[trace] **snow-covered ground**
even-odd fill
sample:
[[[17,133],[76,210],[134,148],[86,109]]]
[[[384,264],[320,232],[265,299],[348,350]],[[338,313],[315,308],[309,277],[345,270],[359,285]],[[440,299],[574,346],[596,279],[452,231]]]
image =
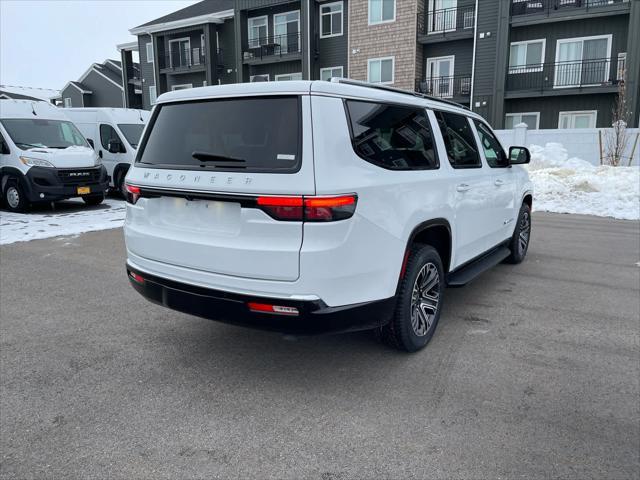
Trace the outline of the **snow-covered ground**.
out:
[[[531,144],[532,161],[528,167],[530,176],[534,185],[534,210],[563,213],[585,214],[623,219],[640,219],[640,170],[637,166],[629,167],[594,166],[583,160],[576,158],[570,158],[565,148],[559,143],[548,143],[543,147]]]
[[[71,200],[59,203],[53,210],[49,205],[43,206],[38,206],[31,212],[27,214],[10,213],[4,210],[0,211],[0,244],[4,244],[65,235],[75,235],[86,232],[121,227],[125,216],[125,201],[108,198],[100,206],[87,207],[82,200]]]
[[[534,184],[534,210],[564,213],[586,214],[624,219],[640,219],[640,167],[624,167],[594,166],[580,159],[571,158],[561,144],[549,143],[544,147],[531,145],[532,161],[527,168]],[[125,201],[109,198],[100,206],[88,207],[80,200],[61,202],[54,210],[49,206],[40,206],[28,214],[16,214],[0,210],[0,244],[4,244],[58,236],[76,235],[84,232],[122,227],[125,215]]]

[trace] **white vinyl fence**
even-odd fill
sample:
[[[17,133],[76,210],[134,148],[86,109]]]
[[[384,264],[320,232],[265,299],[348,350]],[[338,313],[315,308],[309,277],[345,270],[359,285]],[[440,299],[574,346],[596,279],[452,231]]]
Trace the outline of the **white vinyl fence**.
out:
[[[543,147],[548,143],[561,143],[567,150],[569,157],[577,157],[596,165],[600,165],[600,149],[598,132],[601,130],[603,155],[606,155],[606,133],[612,129],[563,129],[531,130],[527,129],[526,124],[521,124],[510,130],[497,130],[496,133],[505,148],[516,145],[521,146],[539,145]],[[622,165],[627,166],[639,128],[627,128],[627,132],[629,139]],[[640,165],[640,140],[639,138],[633,157],[632,165]]]

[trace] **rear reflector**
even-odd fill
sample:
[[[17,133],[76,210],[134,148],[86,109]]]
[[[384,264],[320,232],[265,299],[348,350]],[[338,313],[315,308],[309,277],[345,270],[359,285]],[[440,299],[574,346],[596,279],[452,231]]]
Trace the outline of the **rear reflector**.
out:
[[[141,276],[133,272],[129,272],[129,275],[132,280],[139,284],[143,284],[144,282],[144,278]]]
[[[349,218],[354,214],[358,197],[354,194],[352,195],[347,195],[324,197],[257,197],[257,206],[273,218],[278,220],[291,221],[324,222],[341,220]]]
[[[260,313],[276,314],[294,316],[300,315],[298,309],[294,307],[273,305],[269,304],[257,303],[253,302],[249,302],[248,305],[250,311]]]
[[[141,193],[141,191],[140,187],[135,186],[127,184],[125,185],[126,191],[126,200],[128,203],[135,204],[140,197]]]

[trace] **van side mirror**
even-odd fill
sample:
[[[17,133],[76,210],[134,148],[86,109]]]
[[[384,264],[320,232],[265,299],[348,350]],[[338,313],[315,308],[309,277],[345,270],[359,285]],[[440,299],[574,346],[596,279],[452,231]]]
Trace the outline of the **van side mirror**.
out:
[[[108,143],[108,151],[111,153],[121,153],[123,149],[120,141],[116,139],[110,139]]]
[[[10,150],[6,141],[2,140],[1,142],[0,140],[0,153],[3,154],[10,154]]]
[[[528,164],[530,163],[531,155],[529,149],[525,147],[509,147],[509,161],[511,165],[517,165]]]
[[[88,138],[86,139],[90,146],[95,150],[95,148],[94,141],[92,139]]]

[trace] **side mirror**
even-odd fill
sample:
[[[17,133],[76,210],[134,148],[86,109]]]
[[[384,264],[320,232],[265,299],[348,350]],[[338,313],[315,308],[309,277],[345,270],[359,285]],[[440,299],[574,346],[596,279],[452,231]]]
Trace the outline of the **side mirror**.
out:
[[[531,157],[530,151],[525,147],[509,147],[509,160],[511,165],[516,165],[529,164]]]
[[[88,138],[86,139],[90,146],[94,149],[95,149],[94,141],[92,139]]]
[[[3,154],[10,154],[10,150],[6,141],[2,140],[1,142],[0,140],[0,153]]]
[[[108,151],[111,153],[121,153],[122,149],[122,144],[116,139],[110,139],[108,143]]]

